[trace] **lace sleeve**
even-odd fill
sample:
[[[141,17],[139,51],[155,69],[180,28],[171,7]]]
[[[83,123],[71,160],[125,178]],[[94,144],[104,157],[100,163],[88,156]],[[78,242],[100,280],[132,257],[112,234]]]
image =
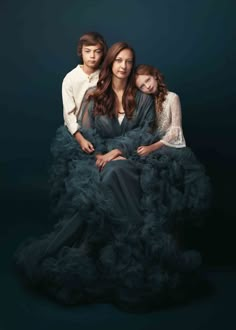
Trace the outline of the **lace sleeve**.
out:
[[[170,125],[163,136],[160,141],[166,145],[171,147],[180,148],[185,147],[186,145],[185,139],[183,134],[182,125],[182,119],[181,106],[179,96],[175,94],[172,99],[171,102],[170,106],[171,116],[171,121]]]

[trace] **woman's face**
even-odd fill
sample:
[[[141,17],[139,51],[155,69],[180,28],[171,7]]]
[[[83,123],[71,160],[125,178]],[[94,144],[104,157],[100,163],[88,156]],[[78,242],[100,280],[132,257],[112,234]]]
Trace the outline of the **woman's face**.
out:
[[[156,93],[158,87],[157,80],[154,76],[150,75],[137,75],[136,78],[136,85],[138,89],[147,94],[152,94]]]
[[[131,72],[133,65],[133,54],[131,50],[129,49],[123,49],[125,50],[120,51],[115,58],[115,59],[112,65],[112,72],[115,77],[119,79],[127,79],[129,76]]]

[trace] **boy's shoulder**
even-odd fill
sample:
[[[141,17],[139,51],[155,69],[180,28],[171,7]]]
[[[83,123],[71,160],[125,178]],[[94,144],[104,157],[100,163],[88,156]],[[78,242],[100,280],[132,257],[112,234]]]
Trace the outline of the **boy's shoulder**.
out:
[[[83,77],[83,71],[80,65],[77,65],[77,66],[67,73],[64,78],[64,81],[72,79],[72,80],[80,77]]]

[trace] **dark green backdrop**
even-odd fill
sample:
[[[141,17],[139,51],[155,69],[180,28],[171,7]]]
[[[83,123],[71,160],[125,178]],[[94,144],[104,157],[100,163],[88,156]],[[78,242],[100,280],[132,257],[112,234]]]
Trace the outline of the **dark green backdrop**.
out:
[[[236,6],[234,0],[180,0],[150,1],[130,0],[108,1],[90,0],[84,1],[40,0],[13,0],[1,5],[0,29],[1,33],[1,127],[0,131],[1,145],[1,198],[5,214],[2,219],[3,235],[10,232],[13,225],[18,221],[39,223],[42,231],[47,224],[48,200],[48,187],[47,182],[50,159],[50,144],[57,127],[62,124],[61,82],[65,74],[77,64],[76,49],[77,40],[82,33],[93,30],[98,31],[106,38],[108,45],[121,40],[127,41],[137,50],[137,63],[148,63],[157,66],[164,74],[170,90],[179,94],[182,102],[184,132],[188,144],[195,152],[205,166],[211,178],[214,191],[213,206],[204,230],[193,234],[193,239],[204,252],[205,260],[210,264],[222,265],[235,263],[233,222],[235,203],[235,156],[233,134],[235,127],[235,56],[235,27],[234,23]],[[17,241],[24,240],[24,234],[20,234]]]

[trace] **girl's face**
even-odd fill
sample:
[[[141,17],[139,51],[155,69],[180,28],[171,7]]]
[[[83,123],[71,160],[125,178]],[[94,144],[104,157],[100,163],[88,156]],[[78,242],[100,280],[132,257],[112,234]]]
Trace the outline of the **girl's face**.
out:
[[[158,86],[157,81],[155,77],[151,75],[137,75],[136,78],[136,85],[138,89],[147,94],[155,94],[157,90]]]
[[[124,49],[118,53],[112,65],[112,72],[115,77],[119,79],[127,79],[129,76],[131,72],[133,65],[133,54],[131,50],[129,49]]]

